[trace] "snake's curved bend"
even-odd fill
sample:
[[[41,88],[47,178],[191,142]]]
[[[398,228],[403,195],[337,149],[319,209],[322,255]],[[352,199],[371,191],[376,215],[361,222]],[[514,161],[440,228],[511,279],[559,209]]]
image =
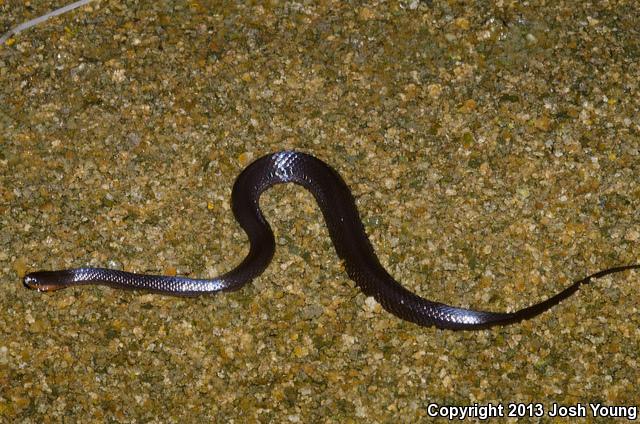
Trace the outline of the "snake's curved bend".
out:
[[[482,311],[459,308],[421,298],[406,289],[389,275],[379,262],[365,232],[352,195],[346,184],[336,171],[317,158],[300,152],[284,151],[265,156],[255,161],[242,172],[234,184],[232,195],[232,206],[235,217],[249,237],[250,250],[246,258],[234,269],[219,277],[211,279],[193,279],[177,276],[144,275],[99,268],[84,268],[56,271],[41,271],[28,274],[24,278],[25,287],[42,291],[50,291],[81,284],[100,284],[120,288],[139,289],[166,294],[191,296],[200,294],[237,290],[262,273],[271,261],[275,248],[274,236],[259,207],[259,198],[262,192],[275,184],[291,182],[304,186],[313,194],[322,211],[337,253],[343,259],[348,274],[366,295],[372,296],[389,312],[403,319],[420,325],[451,329],[476,329],[511,323],[530,318],[546,310],[572,294],[584,283],[609,274],[640,267],[640,265],[630,265],[607,269],[583,278],[547,300],[511,313]]]

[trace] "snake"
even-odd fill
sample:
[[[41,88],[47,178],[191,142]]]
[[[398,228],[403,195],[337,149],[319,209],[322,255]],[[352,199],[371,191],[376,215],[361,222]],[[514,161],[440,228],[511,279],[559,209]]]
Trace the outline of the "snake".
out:
[[[250,245],[248,254],[235,268],[215,278],[199,279],[180,276],[140,274],[105,268],[80,268],[52,271],[35,271],[24,276],[23,283],[27,288],[45,292],[81,285],[104,285],[120,289],[132,289],[177,296],[193,296],[238,290],[263,272],[272,260],[275,250],[274,233],[259,207],[259,199],[262,193],[274,185],[291,182],[302,186],[311,192],[320,208],[337,254],[342,261],[347,274],[365,295],[374,298],[385,310],[402,319],[420,325],[455,330],[473,330],[514,323],[535,317],[575,293],[583,284],[610,274],[640,268],[640,264],[618,266],[593,273],[577,281],[545,300],[512,312],[496,312],[463,308],[425,299],[405,288],[389,274],[381,264],[367,235],[352,193],[345,181],[330,165],[311,155],[296,151],[282,151],[262,156],[244,169],[237,178],[232,189],[231,204],[235,218],[247,235]]]

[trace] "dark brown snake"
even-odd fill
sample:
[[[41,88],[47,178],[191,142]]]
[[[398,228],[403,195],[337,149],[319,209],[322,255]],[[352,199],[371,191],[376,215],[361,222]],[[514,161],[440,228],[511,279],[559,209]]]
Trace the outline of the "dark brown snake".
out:
[[[321,160],[307,154],[290,151],[284,151],[264,156],[252,163],[237,178],[232,191],[232,209],[237,220],[248,236],[250,243],[249,255],[235,268],[222,276],[210,279],[194,279],[178,276],[145,275],[100,268],[83,268],[54,271],[37,271],[24,276],[24,286],[41,291],[50,291],[77,285],[100,284],[118,288],[137,289],[166,294],[187,296],[237,290],[263,272],[271,261],[275,250],[274,234],[259,208],[259,196],[274,184],[292,182],[303,186],[313,194],[324,216],[332,241],[339,256],[344,262],[347,273],[367,296],[372,296],[384,309],[400,318],[420,325],[451,329],[477,329],[524,320],[542,313],[577,291],[581,285],[609,274],[640,268],[640,264],[615,267],[594,273],[578,281],[546,300],[514,312],[491,312],[460,308],[424,299],[407,290],[390,276],[380,263],[366,234],[352,195],[347,185],[335,170]]]

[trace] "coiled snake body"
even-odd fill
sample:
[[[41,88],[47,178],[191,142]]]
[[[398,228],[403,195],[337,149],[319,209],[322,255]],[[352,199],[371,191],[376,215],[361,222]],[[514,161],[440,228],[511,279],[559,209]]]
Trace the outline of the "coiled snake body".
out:
[[[366,295],[372,296],[389,312],[403,319],[420,325],[451,329],[476,329],[511,323],[530,318],[546,310],[572,294],[591,279],[634,268],[640,268],[640,264],[610,268],[585,277],[544,301],[514,312],[491,312],[460,308],[422,298],[409,291],[391,277],[381,265],[366,234],[350,190],[339,174],[323,161],[304,153],[284,151],[264,156],[251,164],[237,178],[232,191],[232,209],[237,220],[248,236],[250,243],[249,255],[235,268],[222,276],[210,279],[194,279],[178,276],[145,275],[100,268],[83,268],[55,271],[40,271],[27,274],[23,281],[26,287],[41,291],[51,291],[71,286],[87,284],[100,284],[118,288],[138,289],[166,294],[187,296],[237,290],[263,272],[272,259],[275,249],[274,235],[259,207],[259,196],[274,184],[292,182],[303,186],[313,194],[324,216],[332,241],[339,256],[344,262],[348,275]]]

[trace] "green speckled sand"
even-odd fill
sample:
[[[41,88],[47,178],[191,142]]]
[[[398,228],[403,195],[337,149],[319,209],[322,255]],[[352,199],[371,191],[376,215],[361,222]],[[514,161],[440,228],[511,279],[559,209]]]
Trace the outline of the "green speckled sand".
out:
[[[401,321],[361,294],[342,270],[312,195],[295,186],[275,187],[260,203],[277,236],[277,253],[268,271],[241,291],[212,297],[181,299],[88,286],[45,295],[22,288],[21,277],[28,271],[92,265],[136,271],[212,276],[232,268],[249,249],[229,207],[232,181],[251,160],[271,151],[294,148],[314,154],[334,166],[351,186],[373,245],[390,273],[421,296],[455,305],[500,311],[518,309],[554,294],[574,280],[606,267],[638,262],[640,254],[640,49],[637,25],[640,8],[635,2],[549,2],[545,7],[500,1],[493,7],[411,1],[359,4],[334,1],[304,2],[126,2],[101,0],[21,33],[0,49],[0,422],[158,422],[390,423],[428,420],[429,404],[472,405],[526,403],[632,405],[640,403],[640,272],[627,272],[597,281],[547,313],[521,324],[476,332],[455,332],[424,328]],[[50,1],[0,2],[0,32],[51,10]]]

